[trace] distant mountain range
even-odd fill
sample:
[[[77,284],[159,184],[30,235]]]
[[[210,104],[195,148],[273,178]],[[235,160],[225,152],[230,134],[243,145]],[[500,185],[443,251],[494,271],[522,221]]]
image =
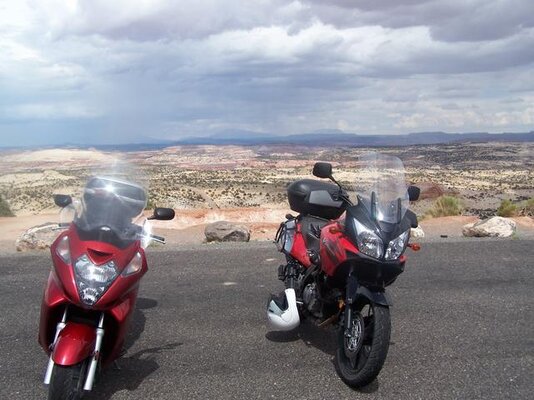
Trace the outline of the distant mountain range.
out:
[[[492,134],[483,132],[469,133],[424,132],[396,135],[361,135],[335,130],[323,130],[309,133],[281,136],[270,135],[265,133],[242,131],[227,132],[206,137],[192,137],[179,140],[174,144],[189,145],[254,145],[277,144],[293,144],[315,146],[331,145],[360,146],[397,146],[443,144],[465,142],[534,142],[534,131],[526,133],[510,133]]]
[[[393,135],[364,135],[344,132],[336,129],[327,129],[307,133],[282,136],[245,130],[225,130],[209,136],[197,137],[188,137],[178,140],[170,140],[145,138],[136,143],[107,145],[90,145],[73,143],[61,145],[39,146],[39,148],[93,148],[103,150],[135,151],[144,150],[157,150],[172,146],[187,145],[236,145],[249,146],[286,144],[290,145],[313,146],[339,146],[362,147],[387,147],[442,144],[473,142],[534,142],[534,131],[523,133],[507,133],[493,134],[485,132],[465,133],[426,132]],[[23,147],[27,150],[35,147]]]

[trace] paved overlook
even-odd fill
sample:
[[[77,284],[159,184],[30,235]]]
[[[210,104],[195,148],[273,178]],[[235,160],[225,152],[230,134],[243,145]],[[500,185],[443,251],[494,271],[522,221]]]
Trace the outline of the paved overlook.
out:
[[[268,333],[264,311],[268,292],[281,290],[282,284],[276,278],[276,268],[282,258],[271,244],[254,243],[239,245],[206,245],[175,250],[169,247],[149,251],[150,270],[144,279],[127,344],[127,353],[118,362],[120,370],[110,368],[100,377],[88,399],[269,399],[530,399],[534,390],[534,315],[532,291],[534,287],[533,240],[463,240],[426,243],[420,253],[411,253],[406,271],[390,289],[395,304],[392,310],[393,327],[389,355],[380,377],[364,391],[353,391],[342,383],[335,373],[332,362],[335,346],[333,333],[305,323],[294,333]],[[48,253],[0,256],[1,339],[0,399],[46,399],[46,389],[41,382],[47,359],[37,344],[37,327],[42,289],[51,264]]]

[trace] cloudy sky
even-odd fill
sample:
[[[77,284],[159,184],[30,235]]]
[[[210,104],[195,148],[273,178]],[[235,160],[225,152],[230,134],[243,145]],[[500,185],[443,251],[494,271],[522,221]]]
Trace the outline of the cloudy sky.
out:
[[[308,132],[328,128],[363,134],[400,133],[441,130],[451,132],[488,131],[528,131],[534,129],[534,3],[530,0],[276,0],[0,0],[0,145],[75,143],[110,143],[143,141],[147,138],[174,138],[213,134],[234,129],[283,134]]]

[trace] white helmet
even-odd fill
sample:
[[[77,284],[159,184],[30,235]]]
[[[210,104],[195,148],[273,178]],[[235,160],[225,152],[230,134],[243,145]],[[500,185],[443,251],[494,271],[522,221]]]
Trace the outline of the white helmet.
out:
[[[267,312],[268,321],[272,329],[282,331],[288,331],[294,329],[299,325],[300,321],[299,315],[297,307],[295,290],[291,288],[284,290],[284,293],[279,296],[272,295],[268,303]]]

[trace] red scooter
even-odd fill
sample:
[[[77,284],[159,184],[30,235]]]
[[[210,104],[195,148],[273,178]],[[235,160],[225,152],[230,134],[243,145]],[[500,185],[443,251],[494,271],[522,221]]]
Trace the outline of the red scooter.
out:
[[[147,203],[147,195],[142,186],[114,178],[94,177],[87,182],[80,201],[75,201],[68,195],[54,195],[55,205],[75,211],[73,222],[59,224],[67,230],[60,234],[51,247],[53,266],[46,285],[41,309],[39,333],[39,343],[50,356],[43,383],[49,385],[49,400],[69,400],[81,398],[83,392],[92,389],[97,368],[111,363],[120,356],[129,322],[135,307],[140,279],[148,271],[144,248],[152,240],[164,243],[164,238],[151,234],[147,222],[141,226],[133,222],[135,218],[140,216]],[[174,209],[156,208],[150,219],[169,220],[174,218]]]
[[[391,303],[384,288],[393,283],[399,274],[403,272],[406,259],[404,252],[409,245],[416,251],[418,246],[409,244],[410,229],[417,226],[417,217],[408,208],[409,200],[417,200],[420,190],[414,186],[407,187],[404,178],[404,166],[399,158],[376,153],[372,153],[360,158],[361,167],[356,191],[357,203],[353,205],[347,193],[332,176],[332,166],[327,163],[315,163],[313,175],[329,179],[336,184],[307,179],[297,181],[288,186],[288,198],[291,209],[300,213],[296,218],[288,213],[276,236],[279,251],[285,253],[287,263],[279,266],[278,275],[287,288],[278,296],[272,295],[269,300],[267,314],[271,327],[276,330],[293,330],[299,325],[301,317],[311,320],[321,327],[332,325],[338,327],[338,344],[335,360],[336,370],[343,381],[353,387],[365,386],[375,379],[383,366],[388,351],[391,325],[389,310]]]

